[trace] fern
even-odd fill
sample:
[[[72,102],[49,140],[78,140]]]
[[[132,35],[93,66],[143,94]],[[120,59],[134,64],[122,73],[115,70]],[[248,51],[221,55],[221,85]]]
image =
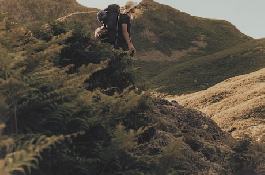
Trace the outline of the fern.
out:
[[[181,163],[182,159],[183,159],[182,150],[182,137],[181,137],[174,140],[172,140],[167,146],[162,149],[163,153],[162,154],[158,159],[157,174],[163,173],[167,174],[170,172],[171,168]]]
[[[258,175],[264,175],[265,173],[265,167],[264,162],[259,164],[258,164],[255,169],[255,173]]]
[[[15,143],[13,139],[7,136],[2,135],[2,131],[5,127],[5,124],[1,123],[0,124],[0,150],[1,156],[5,151],[6,150],[11,149],[13,147],[14,143]],[[5,167],[6,161],[2,159],[0,159],[0,174],[3,175],[12,175],[7,171],[5,169]]]
[[[37,169],[38,167],[39,162],[42,158],[41,153],[45,150],[49,150],[53,147],[56,147],[56,144],[59,143],[63,142],[65,140],[70,140],[74,137],[75,137],[79,134],[84,134],[80,132],[75,134],[67,135],[63,135],[48,137],[43,135],[38,138],[34,138],[28,141],[19,143],[18,146],[15,151],[6,155],[5,159],[1,163],[5,166],[1,166],[0,173],[7,173],[7,175],[11,174],[12,172],[16,171],[20,172],[24,174],[31,174],[31,170],[33,169]]]
[[[128,70],[128,66],[130,62],[128,55],[114,51],[109,44],[100,44],[90,37],[91,31],[80,31],[80,27],[64,24],[55,23],[48,31],[40,31],[37,39],[34,35],[23,37],[19,35],[17,44],[13,42],[9,43],[11,49],[14,53],[3,54],[0,70],[5,69],[0,75],[0,84],[1,88],[0,99],[0,110],[6,112],[0,114],[1,121],[5,120],[4,114],[8,116],[6,133],[11,135],[10,128],[13,116],[17,119],[17,128],[15,138],[16,142],[8,142],[8,136],[1,137],[5,142],[4,148],[8,150],[4,160],[0,161],[1,173],[12,174],[47,174],[52,175],[58,172],[62,174],[98,174],[105,165],[102,172],[115,172],[117,167],[121,171],[126,163],[130,167],[135,161],[136,157],[132,152],[138,143],[138,137],[147,130],[147,123],[133,127],[128,127],[124,121],[131,114],[141,114],[149,104],[145,102],[148,95],[131,92],[132,87],[128,88],[132,83],[132,78]],[[13,27],[17,34],[21,34],[19,28]],[[76,133],[84,130],[84,134],[75,135],[70,133]],[[14,36],[7,32],[7,38],[13,38]],[[114,169],[108,165],[115,165]]]
[[[7,101],[9,106],[13,109],[13,115],[14,121],[15,133],[19,132],[18,131],[18,126],[17,110],[18,102],[25,98],[27,98],[28,94],[34,89],[32,88],[28,88],[26,84],[25,84],[21,81],[12,77],[4,81],[0,84],[0,89],[2,92],[6,97],[6,101]]]
[[[112,145],[113,149],[118,151],[121,150],[121,151],[125,150],[129,150],[136,146],[137,144],[137,143],[138,138],[136,137],[143,133],[146,129],[141,128],[136,131],[135,131],[131,129],[127,131],[126,132],[126,127],[121,124],[120,124],[118,125],[117,125],[115,130],[114,132],[114,136],[112,139]]]
[[[150,92],[142,92],[140,95],[135,93],[134,91],[127,91],[129,88],[125,90],[123,94],[122,92],[122,96],[124,96],[124,100],[122,104],[120,105],[119,110],[120,113],[123,114],[129,113],[134,111],[136,112],[140,112],[145,110],[150,109],[151,104],[148,98],[150,97]]]
[[[132,165],[134,161],[137,160],[136,158],[131,151],[136,148],[136,147],[138,143],[138,137],[145,132],[148,128],[148,127],[138,129],[137,131],[131,129],[127,130],[125,126],[120,123],[121,124],[118,124],[113,132],[113,136],[111,140],[110,146],[106,149],[102,150],[101,155],[101,159],[104,160],[104,166],[101,170],[102,175],[106,170],[106,172],[110,172],[114,169],[122,170],[124,165],[130,166],[131,163]]]

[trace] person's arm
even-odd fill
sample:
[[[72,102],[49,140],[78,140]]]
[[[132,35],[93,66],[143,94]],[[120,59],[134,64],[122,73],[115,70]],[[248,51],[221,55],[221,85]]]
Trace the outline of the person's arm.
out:
[[[136,53],[136,50],[130,40],[129,33],[127,31],[127,24],[123,23],[125,24],[122,24],[122,29],[123,35],[125,39],[129,49],[133,52]]]

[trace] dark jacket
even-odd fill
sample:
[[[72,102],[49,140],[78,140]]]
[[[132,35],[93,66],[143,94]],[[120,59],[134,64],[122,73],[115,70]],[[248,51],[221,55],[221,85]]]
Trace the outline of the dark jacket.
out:
[[[127,33],[128,31],[130,37],[131,30],[130,32],[131,27],[131,23],[130,18],[127,14],[121,14],[120,17],[118,25],[118,47],[120,47],[124,50],[128,50],[128,46],[126,41],[123,35],[122,23],[123,24],[127,24]]]

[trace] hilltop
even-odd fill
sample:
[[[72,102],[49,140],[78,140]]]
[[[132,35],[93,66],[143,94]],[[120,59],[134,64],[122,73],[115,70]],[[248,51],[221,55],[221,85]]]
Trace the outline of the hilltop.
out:
[[[173,97],[167,97],[171,100],[173,99],[179,102],[179,104],[195,109],[197,109],[201,111],[207,115],[212,119],[225,131],[229,131],[234,138],[238,138],[242,139],[247,135],[252,138],[258,141],[263,142],[265,141],[265,127],[264,123],[265,119],[265,68],[261,69],[261,70],[247,74],[234,77],[226,80],[211,87],[206,90],[186,95],[177,96]]]
[[[251,38],[242,33],[233,25],[229,22],[224,20],[218,20],[196,17],[180,11],[169,6],[158,3],[152,0],[143,0],[138,7],[142,12],[133,22],[132,28],[133,34],[133,42],[136,43],[137,49],[141,52],[138,59],[153,60],[158,60],[162,61],[166,59],[169,60],[175,60],[182,56],[189,56],[196,57],[204,55],[208,55],[218,51],[223,50],[250,40]]]

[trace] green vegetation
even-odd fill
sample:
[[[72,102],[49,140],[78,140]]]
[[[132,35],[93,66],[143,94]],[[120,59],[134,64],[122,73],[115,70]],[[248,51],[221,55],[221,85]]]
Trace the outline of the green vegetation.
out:
[[[154,89],[170,94],[178,94],[189,93],[205,89],[228,78],[258,70],[265,66],[263,61],[264,51],[264,40],[254,40],[243,34],[230,23],[226,21],[220,20],[205,19],[198,17],[194,17],[165,5],[160,4],[150,0],[145,0],[141,2],[139,7],[144,13],[136,18],[133,22],[133,41],[139,52],[139,59],[133,61],[134,73],[137,78],[136,83],[140,86],[148,87]],[[153,51],[159,51],[166,56],[169,56],[171,61],[164,61],[164,57],[152,59],[153,54],[147,55]],[[186,52],[185,56],[175,57],[174,51],[179,51]],[[141,53],[145,53],[149,61],[141,60]]]
[[[56,20],[57,18],[76,12],[89,12],[97,10],[94,8],[88,8],[79,4],[74,0],[46,0],[42,1],[28,0],[20,0],[19,3],[17,1],[1,0],[0,5],[1,10],[5,15],[6,11],[16,22],[22,23],[38,21],[39,22],[44,22]]]
[[[214,61],[207,62],[204,60],[211,60],[211,56],[183,58],[174,62],[152,62],[149,69],[156,73],[149,74],[139,66],[146,62],[132,62],[128,53],[113,49],[109,44],[103,43],[93,38],[93,32],[96,22],[92,15],[96,13],[81,14],[59,21],[53,20],[77,9],[73,0],[48,0],[42,1],[43,9],[55,5],[66,11],[56,14],[48,12],[47,17],[42,13],[37,14],[32,22],[25,22],[15,23],[14,19],[21,20],[21,12],[11,18],[1,13],[0,18],[0,175],[56,175],[60,174],[69,175],[107,175],[111,174],[134,175],[189,174],[210,173],[214,171],[218,173],[225,174],[232,172],[238,174],[244,169],[243,164],[251,163],[251,172],[256,173],[264,172],[263,159],[264,149],[262,145],[256,146],[250,144],[231,147],[231,143],[238,143],[228,136],[211,120],[203,116],[201,112],[185,108],[171,103],[158,97],[153,97],[147,87],[153,84],[162,80],[153,78],[164,75],[166,70],[180,70],[183,80],[181,87],[170,86],[182,92],[192,89],[189,79],[184,80],[194,67],[194,63],[200,64],[199,68],[188,75],[193,78],[194,74],[205,68],[211,68],[218,61],[223,58],[223,52],[216,53]],[[178,12],[182,21],[170,19],[177,11],[149,0],[145,0],[140,4],[146,10],[142,17],[136,20],[137,25],[143,26],[134,35],[141,34],[149,18],[166,27],[150,28],[146,29],[159,37],[158,43],[150,43],[150,38],[142,37],[136,37],[140,52],[156,49],[167,55],[171,55],[175,49],[186,49],[194,45],[193,40],[206,32],[202,29],[200,34],[194,32],[201,28],[195,25],[189,30],[183,30],[181,26],[188,28],[194,22],[198,24],[200,20]],[[29,14],[35,13],[40,6],[34,1],[27,0],[21,2],[25,7],[29,6]],[[141,74],[133,74],[137,70],[150,79],[149,84],[145,87],[138,86]],[[179,34],[174,36],[168,31],[174,23],[179,25]],[[230,39],[230,45],[246,41],[233,35]],[[167,18],[170,23],[166,23],[159,19],[165,11],[169,12]],[[205,48],[203,55],[209,52],[214,52],[225,48]],[[183,16],[193,20],[188,24],[184,22]],[[7,7],[18,4],[12,1]],[[199,78],[194,83],[204,82]],[[214,37],[209,42],[218,41]],[[235,58],[231,68],[237,63]],[[244,54],[243,49],[236,53]],[[170,75],[171,80],[179,82]],[[234,164],[227,165],[227,160]],[[260,63],[258,59],[253,65]],[[220,146],[221,141],[226,147]],[[1,3],[2,11],[5,6]],[[146,41],[146,45],[139,44]],[[202,23],[207,26],[207,21]],[[171,37],[179,42],[174,42]],[[152,10],[156,12],[153,16]],[[206,79],[210,76],[204,75]],[[217,168],[212,166],[218,164]]]
[[[132,31],[133,41],[139,54],[152,52],[153,51],[158,51],[167,56],[171,56],[173,62],[164,62],[162,57],[159,59],[163,62],[147,61],[133,61],[134,75],[137,86],[146,87],[159,90],[159,91],[171,94],[177,94],[188,93],[204,89],[231,77],[257,70],[265,65],[262,60],[263,52],[256,50],[256,47],[263,47],[264,42],[255,40],[243,34],[230,23],[223,20],[214,20],[191,16],[165,5],[160,4],[152,0],[143,0],[139,6],[140,14],[132,22]],[[75,27],[78,32],[83,32],[91,30],[92,32],[99,24],[95,17],[97,10],[83,7],[71,1],[48,1],[64,10],[57,13],[46,13],[54,15],[54,17],[44,14],[47,1],[42,1],[43,5],[36,5],[36,2],[31,0],[24,4],[36,7],[35,10],[39,12],[34,14],[31,10],[24,13],[29,14],[35,19],[35,24],[30,29],[33,33],[37,33],[38,37],[48,40],[54,35],[60,31],[54,33],[44,32],[46,36],[43,33],[35,32],[44,23],[40,21],[39,17],[47,17],[47,19],[41,19],[41,21],[50,21],[74,12],[89,12],[83,14],[73,15],[65,20],[66,25],[80,25]],[[75,40],[76,44],[71,49],[64,51],[64,54],[76,54],[76,58],[80,53],[74,49],[83,46]],[[180,58],[175,58],[174,51],[183,51],[188,53]],[[11,13],[12,17],[23,22],[15,13]],[[17,6],[16,3],[10,3],[5,6]],[[152,54],[148,58],[152,60]],[[93,57],[97,59],[97,54]],[[65,59],[66,64],[70,64]],[[6,25],[7,29],[10,26]],[[56,27],[51,25],[51,28]]]
[[[198,47],[198,50],[192,54],[198,56],[207,55],[229,48],[235,45],[243,43],[251,39],[251,38],[243,34],[230,23],[222,20],[213,20],[190,16],[190,15],[179,11],[169,6],[160,4],[151,0],[143,0],[140,4],[138,8],[145,12],[133,21],[133,42],[136,43],[137,49],[141,52],[156,50],[160,51],[166,55],[171,56],[173,51],[180,50],[186,50],[192,47]],[[205,42],[207,47],[201,47],[195,44],[197,42]]]
[[[158,89],[159,91],[171,94],[178,94],[189,93],[206,89],[224,80],[235,76],[249,73],[265,67],[264,56],[265,39],[261,40],[252,40],[225,50],[207,56],[191,58],[193,57],[184,57],[175,61],[141,61],[137,60],[133,62],[135,69],[135,73],[139,78],[137,83],[141,84],[145,83],[149,87]],[[148,85],[146,82],[148,79]]]
[[[154,129],[155,123],[153,116],[149,114],[152,109],[152,101],[149,93],[136,90],[133,86],[133,81],[130,71],[130,59],[128,54],[120,51],[113,51],[112,47],[97,40],[92,39],[92,30],[82,22],[73,21],[55,22],[39,27],[34,26],[34,35],[27,33],[31,26],[21,26],[10,23],[9,28],[4,27],[8,24],[8,19],[2,18],[6,20],[1,31],[0,97],[0,115],[1,131],[0,136],[1,144],[0,173],[4,175],[19,174],[47,174],[51,175],[62,174],[68,175],[77,174],[137,174],[148,173],[153,174],[160,166],[160,158],[164,160],[171,157],[160,153],[155,156],[144,155],[140,154],[141,143],[145,143],[149,137],[150,128]],[[175,159],[180,152],[180,146],[177,150],[168,150],[174,153]],[[175,145],[181,145],[181,139],[175,141]],[[170,167],[178,163],[165,164],[165,167]]]

